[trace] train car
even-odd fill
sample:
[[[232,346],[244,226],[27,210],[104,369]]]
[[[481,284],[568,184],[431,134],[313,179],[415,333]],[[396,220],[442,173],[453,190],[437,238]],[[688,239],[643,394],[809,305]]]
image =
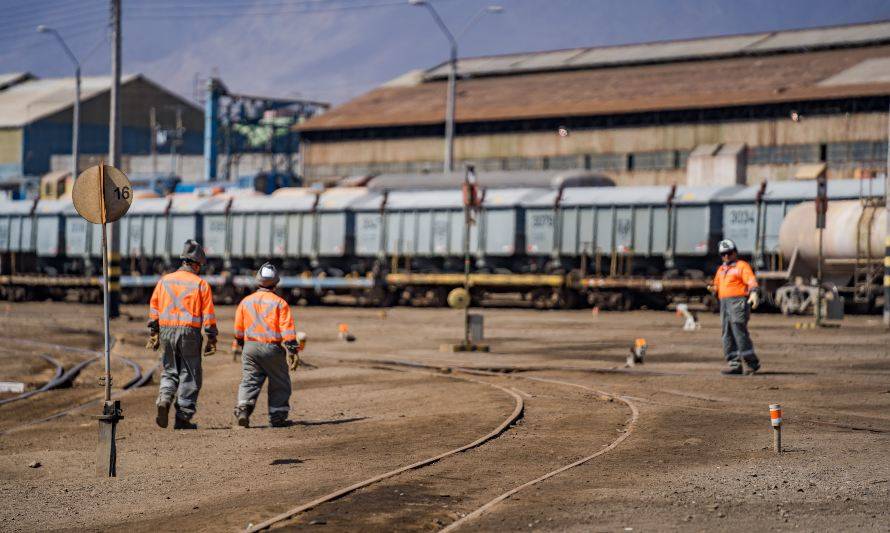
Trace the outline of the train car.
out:
[[[4,255],[3,269],[5,273],[20,271],[25,271],[36,268],[36,261],[32,214],[36,206],[36,200],[15,200],[2,202],[0,218],[0,253]]]
[[[208,240],[215,243],[227,242],[226,254],[232,272],[237,275],[250,275],[264,262],[270,258],[277,258],[283,270],[289,272],[302,272],[310,269],[316,241],[315,205],[318,196],[310,190],[302,190],[283,195],[261,196],[236,196],[232,198],[228,213],[228,223],[225,227],[214,218],[214,233]],[[220,234],[220,230],[228,231],[228,240]]]

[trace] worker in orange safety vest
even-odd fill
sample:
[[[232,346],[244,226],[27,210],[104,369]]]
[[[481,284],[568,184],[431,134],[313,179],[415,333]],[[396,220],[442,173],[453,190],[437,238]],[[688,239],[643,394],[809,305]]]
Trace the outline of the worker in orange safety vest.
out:
[[[760,367],[748,329],[748,324],[751,309],[755,309],[759,305],[760,299],[757,280],[753,270],[749,263],[739,259],[736,245],[732,240],[726,239],[718,242],[718,251],[722,260],[722,264],[717,271],[710,289],[717,294],[719,301],[724,355],[729,367],[720,372],[725,375],[743,374],[742,360],[746,364],[750,373],[756,372]]]
[[[196,412],[197,399],[202,385],[202,355],[211,356],[216,352],[217,334],[216,318],[210,285],[197,275],[207,260],[202,245],[189,238],[185,243],[181,254],[182,266],[177,270],[162,277],[155,287],[150,301],[149,340],[146,347],[153,350],[162,349],[162,371],[157,402],[156,424],[163,428],[167,428],[169,409],[175,398],[175,418],[174,429],[194,429],[198,426],[190,421]],[[202,326],[207,339],[202,352]]]
[[[287,302],[273,292],[280,280],[276,267],[270,263],[264,263],[257,272],[258,290],[241,301],[237,308],[235,318],[235,354],[242,354],[242,378],[239,388],[235,415],[239,426],[249,427],[249,420],[264,382],[268,378],[268,406],[270,423],[274,427],[286,426],[290,407],[291,383],[288,368],[295,371],[299,364],[299,353],[301,349],[290,308]]]

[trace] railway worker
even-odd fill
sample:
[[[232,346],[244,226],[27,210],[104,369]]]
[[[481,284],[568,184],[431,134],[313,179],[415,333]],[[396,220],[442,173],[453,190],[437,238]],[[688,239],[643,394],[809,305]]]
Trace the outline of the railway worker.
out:
[[[757,280],[750,264],[738,258],[737,247],[732,240],[725,239],[719,242],[718,249],[722,262],[709,289],[717,294],[719,301],[724,355],[729,367],[720,372],[725,375],[743,374],[742,360],[752,374],[761,368],[748,330],[750,310],[758,306],[760,299]]]
[[[169,409],[175,398],[175,418],[174,429],[194,429],[198,427],[190,421],[196,412],[197,400],[202,384],[202,355],[210,356],[216,353],[217,337],[218,333],[210,285],[197,275],[206,261],[204,249],[198,242],[190,239],[185,242],[181,255],[182,265],[178,270],[162,277],[155,288],[150,301],[149,340],[146,347],[153,350],[162,349],[162,363],[163,367],[157,401],[157,412],[156,423],[163,428],[167,428]],[[202,326],[207,339],[202,353]]]
[[[273,292],[280,280],[276,267],[270,263],[264,263],[257,272],[256,277],[259,287],[254,293],[244,298],[237,307],[235,318],[235,354],[242,354],[242,374],[235,413],[238,426],[249,427],[249,420],[264,382],[268,378],[268,405],[270,424],[274,427],[286,426],[290,408],[291,382],[288,369],[295,370],[299,366],[299,347],[293,317],[288,303]]]

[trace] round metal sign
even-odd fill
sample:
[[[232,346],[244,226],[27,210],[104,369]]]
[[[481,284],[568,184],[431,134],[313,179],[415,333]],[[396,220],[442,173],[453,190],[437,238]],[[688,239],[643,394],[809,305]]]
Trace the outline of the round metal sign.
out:
[[[456,309],[464,309],[470,306],[471,300],[469,292],[462,287],[457,287],[450,291],[447,297],[447,301],[449,306]]]
[[[107,222],[113,222],[121,218],[128,210],[133,200],[133,193],[131,185],[126,175],[118,169],[108,165],[97,165],[84,170],[77,178],[72,189],[72,198],[75,208],[80,216],[94,224],[101,224]]]

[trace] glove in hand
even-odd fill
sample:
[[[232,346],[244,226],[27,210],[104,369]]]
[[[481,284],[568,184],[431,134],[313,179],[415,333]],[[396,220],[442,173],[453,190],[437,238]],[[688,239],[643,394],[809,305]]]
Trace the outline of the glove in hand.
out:
[[[232,342],[232,352],[235,357],[242,355],[243,351],[243,345],[239,344],[237,340],[236,340]]]
[[[300,356],[298,352],[294,352],[288,351],[287,356],[288,367],[292,371],[296,371],[299,366],[301,361]]]
[[[747,301],[751,306],[752,309],[756,309],[760,303],[760,298],[759,293],[755,290],[750,293]]]
[[[203,354],[206,358],[215,354],[217,350],[217,340],[214,336],[213,338],[208,338],[204,348]]]
[[[146,344],[146,349],[154,351],[158,351],[160,344],[159,337],[159,333],[151,333],[148,340]]]

